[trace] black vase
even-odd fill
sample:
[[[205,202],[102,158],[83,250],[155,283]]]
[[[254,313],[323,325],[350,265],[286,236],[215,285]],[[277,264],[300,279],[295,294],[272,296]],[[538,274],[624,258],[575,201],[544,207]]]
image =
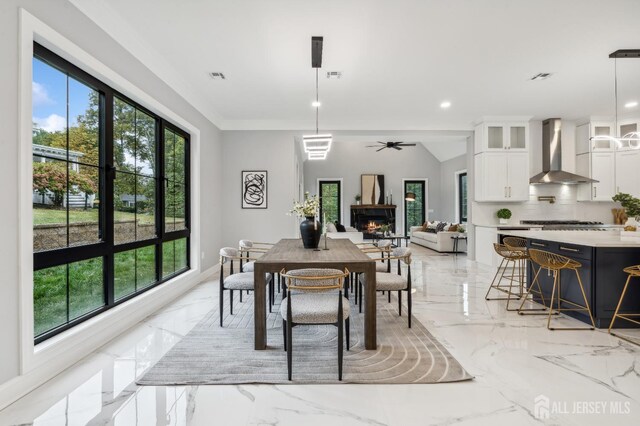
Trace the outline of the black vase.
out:
[[[307,217],[300,225],[300,231],[304,247],[313,249],[317,248],[320,240],[321,234],[321,227],[319,222],[316,222],[314,217]]]

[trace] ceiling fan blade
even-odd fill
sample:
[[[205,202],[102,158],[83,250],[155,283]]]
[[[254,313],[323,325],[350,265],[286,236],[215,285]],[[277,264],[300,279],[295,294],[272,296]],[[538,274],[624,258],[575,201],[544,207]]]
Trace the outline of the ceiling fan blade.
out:
[[[394,149],[398,150],[402,150],[403,149],[397,146],[393,146]]]
[[[398,144],[398,146],[416,146],[416,143],[407,143],[401,142],[403,143]]]
[[[380,146],[376,145],[369,145],[365,147],[374,147],[378,148]]]
[[[386,142],[378,141],[377,142],[377,143],[385,145],[388,144]]]
[[[384,149],[386,149],[386,146],[383,147],[376,150],[376,152],[378,152]]]

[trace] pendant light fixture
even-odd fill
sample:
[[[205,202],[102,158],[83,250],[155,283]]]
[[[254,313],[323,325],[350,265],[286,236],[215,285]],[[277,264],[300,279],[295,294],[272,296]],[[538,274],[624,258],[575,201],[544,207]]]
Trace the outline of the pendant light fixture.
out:
[[[308,160],[325,160],[331,147],[332,139],[332,134],[319,134],[319,108],[321,104],[319,100],[319,69],[322,65],[322,59],[323,37],[315,35],[312,39],[312,68],[315,68],[316,74],[316,98],[312,105],[316,110],[316,130],[315,134],[309,135],[303,135],[303,143],[305,151],[308,156]]]
[[[416,201],[416,194],[413,192],[407,192],[405,195],[405,200],[411,202]]]
[[[616,144],[618,148],[636,149],[640,149],[640,129],[637,128],[633,131],[627,132],[624,134],[617,134],[620,130],[618,123],[618,78],[617,59],[627,59],[631,58],[640,59],[640,49],[624,49],[622,50],[618,50],[610,54],[609,57],[614,59],[614,87],[615,109],[614,135],[599,135],[591,137],[590,140],[595,141],[601,140],[604,141],[612,141]]]

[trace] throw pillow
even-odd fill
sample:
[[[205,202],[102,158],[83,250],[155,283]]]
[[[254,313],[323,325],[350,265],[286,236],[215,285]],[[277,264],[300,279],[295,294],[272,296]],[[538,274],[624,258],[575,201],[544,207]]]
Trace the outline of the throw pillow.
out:
[[[428,228],[429,224],[429,222],[427,221],[425,221],[422,226],[421,232],[426,232]]]
[[[444,231],[444,229],[449,225],[445,222],[439,222],[437,226],[436,227],[436,233]]]
[[[436,233],[436,229],[434,228],[429,228],[425,231],[428,233],[432,233],[434,234]]]
[[[458,230],[458,226],[460,225],[456,224],[452,224],[448,229],[448,232],[457,232]]]
[[[344,225],[337,223],[336,224],[337,232],[346,232],[346,229]]]
[[[435,222],[428,222],[428,229],[436,230],[437,227],[439,223],[438,221],[433,221]]]

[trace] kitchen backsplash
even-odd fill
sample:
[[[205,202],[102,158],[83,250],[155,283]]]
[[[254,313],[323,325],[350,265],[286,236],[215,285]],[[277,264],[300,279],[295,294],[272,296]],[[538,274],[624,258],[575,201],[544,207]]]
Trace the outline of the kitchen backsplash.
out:
[[[507,208],[511,210],[513,215],[509,222],[516,225],[522,220],[557,220],[568,219],[598,221],[608,224],[613,222],[611,209],[617,207],[616,203],[598,202],[577,202],[577,185],[550,185],[530,185],[530,198],[528,202],[518,203],[497,202],[493,203],[473,203],[473,223],[478,225],[498,223],[498,219],[495,215],[500,208]],[[537,196],[556,196],[556,201],[553,205],[546,201],[539,201]]]

